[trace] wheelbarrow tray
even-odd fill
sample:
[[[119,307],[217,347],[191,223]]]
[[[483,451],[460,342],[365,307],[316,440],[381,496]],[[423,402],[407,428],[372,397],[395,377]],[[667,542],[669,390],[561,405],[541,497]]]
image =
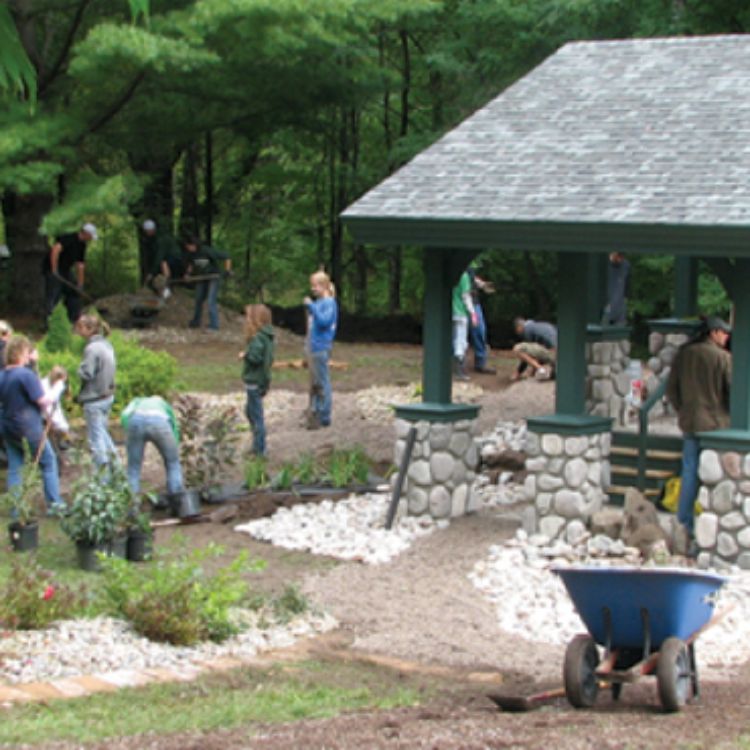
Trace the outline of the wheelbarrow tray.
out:
[[[673,636],[685,641],[702,628],[711,618],[714,607],[714,594],[725,582],[725,577],[701,571],[670,568],[644,569],[640,568],[571,566],[552,568],[562,579],[573,603],[590,634],[598,644],[619,649],[640,649],[648,641],[652,650],[658,650],[666,639]],[[644,622],[647,622],[648,636],[644,632]]]

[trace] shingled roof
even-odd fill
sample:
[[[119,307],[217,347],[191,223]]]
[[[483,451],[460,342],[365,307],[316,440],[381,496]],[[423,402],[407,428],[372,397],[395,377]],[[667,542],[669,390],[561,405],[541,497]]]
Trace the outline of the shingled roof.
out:
[[[471,248],[497,247],[560,250],[633,250],[708,255],[750,255],[750,35],[569,43],[347,209],[342,218],[359,241]]]

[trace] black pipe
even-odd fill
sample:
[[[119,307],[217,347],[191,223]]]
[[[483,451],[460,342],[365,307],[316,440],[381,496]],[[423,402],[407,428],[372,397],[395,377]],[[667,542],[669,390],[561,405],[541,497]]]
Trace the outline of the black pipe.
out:
[[[412,425],[407,436],[405,446],[391,500],[388,510],[385,522],[385,530],[391,529],[401,495],[406,474],[410,461],[416,437],[417,429]]]

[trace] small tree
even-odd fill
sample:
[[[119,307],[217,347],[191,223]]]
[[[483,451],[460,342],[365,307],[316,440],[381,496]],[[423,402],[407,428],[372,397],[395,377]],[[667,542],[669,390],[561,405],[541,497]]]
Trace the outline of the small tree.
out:
[[[72,327],[68,319],[67,312],[63,303],[59,302],[53,310],[48,320],[48,330],[45,342],[45,347],[49,353],[54,353],[68,351],[71,347],[73,336]]]

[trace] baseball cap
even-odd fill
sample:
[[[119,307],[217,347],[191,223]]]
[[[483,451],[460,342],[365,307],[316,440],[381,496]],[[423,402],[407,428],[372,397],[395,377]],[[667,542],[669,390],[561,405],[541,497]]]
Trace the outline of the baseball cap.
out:
[[[705,323],[707,331],[720,330],[727,333],[731,333],[731,329],[729,325],[724,320],[717,316],[707,316]]]
[[[85,223],[82,227],[82,231],[90,235],[92,240],[96,241],[98,238],[98,234],[96,226],[92,223]]]
[[[156,222],[150,219],[148,219],[143,222],[142,227],[144,231],[152,231],[156,229]]]

